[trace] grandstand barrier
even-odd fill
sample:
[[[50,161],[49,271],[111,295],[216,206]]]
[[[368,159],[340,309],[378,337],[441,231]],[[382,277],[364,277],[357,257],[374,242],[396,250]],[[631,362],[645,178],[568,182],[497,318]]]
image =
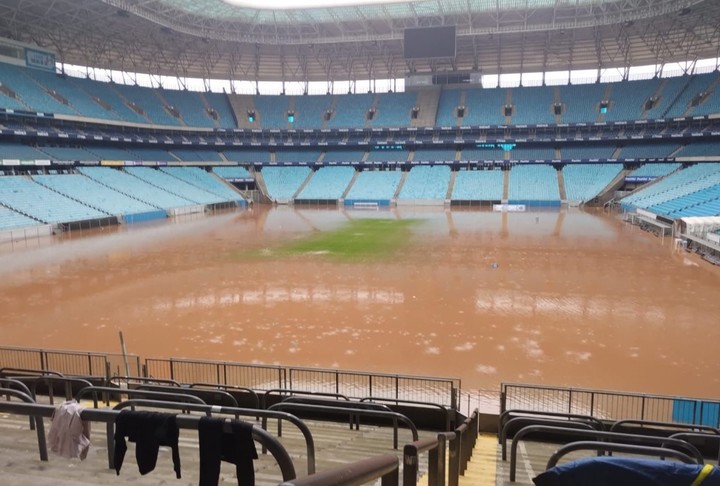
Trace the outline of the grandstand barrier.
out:
[[[202,213],[206,210],[204,205],[191,205],[189,206],[170,208],[167,213],[169,217],[173,217],[191,214]]]
[[[14,243],[19,242],[25,242],[47,236],[51,236],[53,233],[53,225],[39,224],[35,226],[0,231],[0,243],[10,242]]]
[[[124,215],[122,218],[123,222],[128,224],[137,223],[167,218],[168,215],[166,211],[162,210],[152,211],[140,213],[130,214]]]
[[[64,374],[84,376],[91,376],[121,374],[120,369],[125,373],[125,362],[121,354],[87,352],[63,350],[48,350],[33,348],[27,348],[4,346],[0,348],[0,368],[50,370]],[[139,356],[129,354],[127,358],[127,369],[130,375],[138,376],[142,369]]]
[[[84,220],[58,223],[58,228],[64,231],[81,230],[105,227],[119,224],[118,217],[116,216],[108,216],[110,217]]]
[[[398,199],[395,203],[399,206],[443,206],[447,203],[445,199]]]
[[[513,206],[536,207],[549,207],[553,208],[561,206],[561,200],[508,200],[508,206]]]
[[[720,401],[645,394],[574,388],[554,387],[523,384],[510,384],[502,383],[500,400],[501,413],[512,409],[525,409],[539,411],[573,413],[589,415],[602,419],[612,420],[631,419],[702,425],[717,427],[720,423]]]
[[[356,209],[376,209],[379,207],[388,207],[392,204],[390,200],[384,200],[380,199],[376,200],[360,199],[347,199],[343,201],[345,206],[350,206]]]

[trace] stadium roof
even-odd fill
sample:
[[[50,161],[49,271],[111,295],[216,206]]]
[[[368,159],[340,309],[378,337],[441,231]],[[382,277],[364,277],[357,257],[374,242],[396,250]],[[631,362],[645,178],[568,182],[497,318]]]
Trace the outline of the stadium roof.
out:
[[[320,8],[292,9],[252,8],[248,0],[27,0],[4,0],[0,5],[0,36],[55,49],[60,62],[126,71],[190,77],[247,80],[323,81],[404,77],[408,72],[476,71],[487,74],[623,67],[720,57],[720,0],[456,0],[388,1],[381,3]],[[457,25],[457,55],[451,59],[405,61],[403,57],[403,31],[408,27]]]

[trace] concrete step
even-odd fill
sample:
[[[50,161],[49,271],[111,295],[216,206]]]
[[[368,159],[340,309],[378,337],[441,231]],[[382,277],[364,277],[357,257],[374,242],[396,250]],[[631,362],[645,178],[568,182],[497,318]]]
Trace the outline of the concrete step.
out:
[[[478,438],[470,461],[464,475],[460,477],[459,486],[495,486],[497,479],[496,469],[498,450],[497,436],[488,434],[481,434]]]

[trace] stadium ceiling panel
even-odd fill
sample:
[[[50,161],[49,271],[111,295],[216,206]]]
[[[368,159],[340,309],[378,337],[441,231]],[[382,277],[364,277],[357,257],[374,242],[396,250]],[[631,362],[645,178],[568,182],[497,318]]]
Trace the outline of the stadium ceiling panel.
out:
[[[190,77],[247,80],[322,81],[395,78],[411,73],[429,73],[449,71],[476,71],[487,74],[623,67],[720,57],[720,0],[451,0],[391,1],[359,5],[297,9],[252,8],[249,0],[27,0],[4,0],[0,5],[0,36],[54,49],[60,62],[126,71]],[[403,33],[406,28],[457,25],[457,50],[455,58],[406,61],[403,57]]]

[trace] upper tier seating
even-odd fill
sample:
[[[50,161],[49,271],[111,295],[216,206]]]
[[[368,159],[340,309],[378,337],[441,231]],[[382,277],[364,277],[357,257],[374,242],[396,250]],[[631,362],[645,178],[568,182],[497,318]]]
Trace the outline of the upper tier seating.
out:
[[[370,123],[372,127],[405,127],[410,125],[412,108],[417,104],[417,94],[414,92],[405,92],[403,93],[385,93],[377,95],[377,100],[376,113],[373,119]]]
[[[361,201],[389,201],[393,198],[402,177],[402,171],[378,171],[364,170],[358,174],[352,187],[346,196],[346,200]]]
[[[466,91],[465,102],[466,112],[461,124],[464,125],[485,125],[489,124],[500,125],[505,124],[505,118],[503,108],[506,103],[506,90],[501,88],[496,88],[492,89],[474,89]]]
[[[157,210],[153,206],[116,191],[82,175],[72,174],[68,175],[45,175],[32,177],[36,182],[64,195],[77,200],[86,205],[112,215],[120,215],[147,212]]]
[[[358,150],[346,150],[342,151],[336,150],[328,150],[325,154],[323,158],[323,162],[355,162],[362,161],[366,151]]]
[[[355,172],[355,168],[348,166],[334,166],[332,167],[323,167],[317,170],[307,184],[295,199],[297,200],[339,200],[347,188]]]
[[[663,79],[662,87],[657,104],[651,109],[646,111],[643,118],[650,119],[655,119],[662,118],[667,110],[669,110],[672,104],[687,85],[689,81],[689,77],[685,76],[680,77]]]
[[[148,119],[131,109],[118,93],[114,89],[115,84],[94,81],[86,79],[74,78],[67,77],[67,82],[78,87],[89,95],[93,99],[100,100],[112,109],[110,118],[135,123],[142,123],[146,124],[150,122]]]
[[[19,97],[24,109],[34,111],[70,115],[78,115],[78,112],[68,105],[62,103],[54,98],[40,85],[29,76],[27,74],[27,69],[4,63],[0,65],[0,84],[6,86],[13,91]],[[11,99],[5,96],[0,101],[2,102]],[[12,105],[16,105],[16,100]]]
[[[178,159],[164,149],[160,149],[144,147],[132,147],[128,149],[128,150],[135,154],[137,160],[148,161],[178,161]]]
[[[235,194],[221,196],[198,187],[154,168],[146,167],[127,167],[125,170],[130,174],[169,192],[199,204],[213,204],[230,201],[236,199]]]
[[[612,143],[606,143],[602,144],[597,144],[575,145],[560,148],[561,159],[607,159],[612,157],[616,149],[615,145]]]
[[[39,222],[25,215],[2,206],[0,206],[0,230],[8,230],[32,226],[39,224]]]
[[[398,199],[413,200],[430,200],[445,199],[447,195],[451,174],[451,167],[440,165],[435,166],[423,166],[413,167],[408,174],[398,197]]]
[[[664,143],[644,144],[639,144],[629,145],[622,148],[618,157],[627,159],[632,158],[660,158],[669,157],[673,152],[679,148],[679,143],[665,142]]]
[[[653,210],[654,205],[657,211],[675,211],[683,208],[661,206],[665,203],[720,184],[720,164],[701,163],[676,172],[649,186],[643,188],[621,200],[624,205],[630,205],[640,208]]]
[[[282,129],[290,128],[291,125],[288,122],[288,112],[290,108],[290,97],[286,96],[268,95],[259,95],[254,97],[254,104],[258,118],[261,127],[267,129],[275,128]]]
[[[286,151],[277,151],[275,154],[275,160],[278,162],[316,162],[320,156],[320,152],[316,150],[303,151],[297,150],[288,150]]]
[[[374,94],[356,94],[354,95],[340,95],[335,97],[335,102],[334,115],[327,123],[327,128],[340,128],[365,127],[367,113],[372,105]]]
[[[295,129],[302,129],[321,128],[323,125],[323,116],[330,107],[332,103],[332,96],[328,95],[309,95],[307,96],[298,96],[294,98],[295,121],[293,125]]]
[[[224,179],[252,179],[252,175],[250,173],[245,167],[237,166],[216,166],[212,167],[212,171],[218,176]]]
[[[158,125],[175,126],[183,125],[181,121],[173,116],[166,110],[158,90],[136,86],[122,85],[118,84],[113,86],[124,98],[140,107],[151,122]]]
[[[630,176],[641,177],[662,177],[671,173],[679,168],[682,165],[678,163],[649,163],[643,165],[631,173]]]
[[[183,161],[198,162],[221,162],[223,161],[218,152],[214,150],[192,149],[178,148],[180,149],[172,149],[171,151],[173,155]]]
[[[48,158],[54,161],[91,161],[98,160],[97,156],[87,151],[83,148],[63,147],[57,147],[42,146],[37,148],[37,149],[47,154]]]
[[[716,142],[695,142],[684,147],[676,156],[677,157],[720,156],[720,145]]]
[[[521,145],[512,149],[509,154],[509,160],[548,160],[555,159],[555,151],[553,147],[549,145],[530,147]]]
[[[25,177],[19,176],[0,177],[0,203],[15,210],[45,223],[65,223],[107,217],[106,213],[99,211],[51,190]]]
[[[294,167],[274,167],[264,167],[261,171],[269,197],[274,201],[281,203],[286,203],[290,201],[302,184],[307,178],[311,171],[309,167],[296,166]]]
[[[200,168],[196,167],[165,167],[160,170],[205,191],[218,196],[223,200],[228,201],[238,201],[242,200],[241,195],[216,178],[211,174]]]
[[[461,95],[462,91],[455,89],[444,89],[441,93],[436,118],[436,126],[457,126],[457,109],[460,104]]]
[[[607,87],[607,84],[598,84],[578,85],[572,85],[559,87],[561,102],[563,106],[562,123],[594,122],[598,120],[599,113],[599,104],[604,98]]]
[[[713,74],[703,74],[692,76],[686,85],[683,92],[677,98],[668,111],[665,117],[668,118],[680,117],[694,114],[696,110],[702,111],[702,107],[690,107],[691,103],[694,97],[707,90],[718,77]]]
[[[503,199],[503,184],[504,176],[502,170],[461,170],[457,172],[452,194],[451,199],[454,201],[499,201]]]
[[[86,149],[91,154],[96,156],[95,159],[100,160],[137,161],[139,156],[121,148],[108,147],[100,146],[91,146]]]
[[[516,125],[521,124],[553,124],[556,122],[555,117],[552,111],[552,106],[554,102],[554,88],[550,87],[529,87],[527,88],[517,88],[511,90],[512,95],[513,114],[511,119],[511,123]]]
[[[180,113],[183,122],[189,126],[194,127],[200,127],[213,128],[216,126],[214,121],[208,113],[200,93],[188,91],[170,90],[159,90],[160,94],[169,105]]]
[[[131,175],[126,172],[106,167],[83,167],[78,169],[83,174],[117,191],[145,202],[153,206],[166,210],[174,208],[189,206],[194,203],[189,200],[171,193]]]
[[[112,112],[105,109],[98,103],[87,93],[74,84],[67,81],[67,79],[57,74],[33,69],[28,69],[23,71],[32,79],[49,90],[55,92],[65,98],[75,111],[82,116],[92,118],[115,118]]]
[[[237,127],[237,124],[231,108],[226,94],[222,93],[211,93],[202,93],[201,96],[207,102],[208,106],[214,110],[218,117],[217,123],[219,127],[226,128],[233,128]]]
[[[610,104],[607,112],[604,116],[605,121],[615,121],[634,120],[641,119],[643,114],[645,102],[656,92],[661,80],[654,77],[654,79],[643,81],[626,81],[611,84]]]
[[[257,149],[248,150],[234,149],[227,149],[222,152],[227,160],[233,162],[270,162],[270,154],[267,150]]]
[[[590,200],[597,196],[619,173],[623,168],[622,164],[568,164],[563,169],[563,173],[567,200],[585,202]]]
[[[509,175],[509,179],[508,198],[510,202],[559,202],[560,196],[558,182],[557,172],[551,165],[519,165],[512,168]]]
[[[0,159],[38,160],[48,160],[49,156],[45,153],[27,145],[18,143],[2,143],[0,146]]]

